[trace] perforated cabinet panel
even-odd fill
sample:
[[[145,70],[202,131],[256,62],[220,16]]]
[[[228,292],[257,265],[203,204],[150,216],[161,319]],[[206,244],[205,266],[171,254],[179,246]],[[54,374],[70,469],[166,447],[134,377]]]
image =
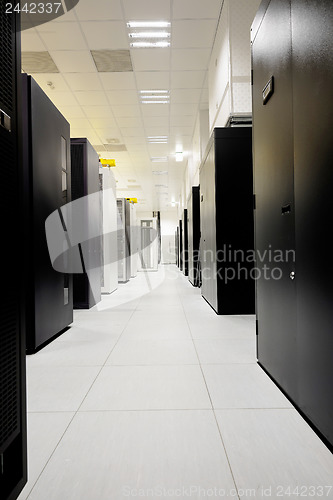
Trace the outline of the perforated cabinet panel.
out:
[[[1,300],[0,317],[0,484],[0,499],[10,500],[17,497],[26,482],[26,417],[25,394],[25,338],[24,334],[22,277],[23,265],[18,265],[14,252],[16,248],[23,248],[23,226],[20,207],[22,202],[21,185],[21,166],[18,154],[19,149],[18,114],[18,77],[20,70],[20,36],[16,32],[19,22],[18,14],[5,14],[4,9],[5,2],[1,0],[0,5],[0,125],[0,187],[1,191],[0,202],[1,224],[1,279],[4,295]]]
[[[15,38],[14,33],[15,25],[13,16],[0,14],[0,109],[10,116],[12,121],[13,131],[10,132],[0,125],[0,144],[1,158],[0,181],[2,187],[0,200],[1,214],[7,213],[10,207],[11,217],[1,217],[2,233],[6,238],[7,244],[3,247],[5,262],[2,262],[1,276],[6,289],[6,293],[1,305],[0,367],[0,452],[2,453],[20,431],[19,404],[19,305],[15,288],[16,281],[15,277],[16,271],[15,265],[8,266],[11,260],[10,255],[11,251],[9,242],[16,238],[16,225],[12,223],[18,217],[18,176],[16,146],[16,125],[15,115],[16,111],[15,96],[15,75],[14,71],[15,63]]]

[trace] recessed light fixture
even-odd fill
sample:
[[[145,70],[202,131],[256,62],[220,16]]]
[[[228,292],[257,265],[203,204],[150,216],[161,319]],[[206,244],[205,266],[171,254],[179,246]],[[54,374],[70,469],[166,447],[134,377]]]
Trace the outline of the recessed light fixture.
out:
[[[158,101],[152,100],[144,100],[140,102],[143,104],[168,104],[171,102],[168,100],[156,100]]]
[[[140,93],[143,94],[167,94],[170,92],[167,90],[140,90]]]
[[[150,38],[168,38],[170,37],[170,33],[165,31],[161,31],[155,32],[156,31],[151,31],[149,32],[135,32],[129,33],[129,37],[132,38],[141,38],[145,39]]]
[[[177,162],[182,162],[183,160],[183,152],[177,152],[175,153],[176,161]]]
[[[156,170],[151,172],[153,173],[151,174],[156,175],[163,175],[168,174],[168,171],[166,170],[158,170],[156,171]]]
[[[168,160],[167,156],[163,156],[165,157],[152,157],[151,160],[153,162],[167,162]]]
[[[167,90],[142,90],[140,91],[140,95],[141,103],[144,104],[168,104],[169,102],[169,91]]]
[[[130,46],[133,48],[166,48],[170,46],[170,42],[162,41],[158,41],[156,42],[134,42],[130,43]]]
[[[165,28],[169,27],[171,23],[170,22],[162,21],[129,21],[127,24],[128,28]]]

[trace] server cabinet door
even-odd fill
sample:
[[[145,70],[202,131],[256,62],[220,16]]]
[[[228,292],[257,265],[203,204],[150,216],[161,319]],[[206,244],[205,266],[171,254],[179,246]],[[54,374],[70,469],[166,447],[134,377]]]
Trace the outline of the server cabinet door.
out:
[[[183,231],[182,220],[179,220],[179,268],[182,272],[183,268]]]
[[[331,0],[322,0],[318,2],[307,0],[292,0],[292,7],[294,118],[295,184],[296,213],[297,283],[298,335],[299,406],[333,446],[333,401],[332,397],[333,371],[332,355],[333,349],[333,272],[331,243],[328,243],[333,222],[333,199],[332,195],[333,175],[333,149],[332,140],[333,118],[333,54],[332,50],[333,36],[333,4]]]
[[[183,214],[183,272],[185,276],[188,276],[188,224],[187,209],[184,209]]]
[[[292,398],[296,398],[296,307],[295,282],[291,273],[295,272],[293,253],[295,248],[294,233],[294,210],[292,115],[291,37],[290,26],[290,0],[271,0],[257,34],[252,34],[253,92],[254,190],[256,198],[255,223],[255,241],[258,272],[262,276],[257,280],[256,305],[258,325],[258,361]],[[269,83],[273,75],[275,88],[270,91]],[[277,268],[273,276],[267,270]]]
[[[188,277],[189,281],[193,284],[194,279],[193,278],[193,199],[192,194],[191,194],[188,200],[187,209],[187,214],[188,236]]]
[[[20,51],[19,14],[6,14],[3,2],[0,17],[0,108],[1,112],[0,131],[1,173],[1,195],[0,199],[2,238],[1,250],[3,259],[1,273],[4,294],[1,301],[0,318],[0,493],[1,499],[16,499],[26,482],[26,450],[27,446],[25,386],[26,381],[25,366],[25,324],[23,310],[23,284],[26,277],[27,261],[26,257],[27,249],[24,231],[25,219],[25,212],[22,201],[22,170],[19,158],[19,148],[20,124],[17,118],[21,112],[17,98],[20,90],[19,78],[21,69]],[[20,261],[15,261],[13,252],[19,248],[21,252]]]
[[[200,171],[201,201],[200,213],[201,221],[201,246],[200,255],[201,261],[202,283],[201,292],[203,296],[212,307],[217,311],[217,287],[216,264],[216,214],[215,191],[215,149],[213,140],[208,155]]]

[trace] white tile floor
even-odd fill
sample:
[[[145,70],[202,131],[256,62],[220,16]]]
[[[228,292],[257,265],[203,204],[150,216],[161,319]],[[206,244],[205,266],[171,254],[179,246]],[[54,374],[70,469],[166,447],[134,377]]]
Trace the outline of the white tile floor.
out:
[[[104,296],[101,304],[90,311],[77,311],[72,328],[36,355],[28,357],[29,481],[19,500],[120,500],[124,498],[191,498],[195,499],[218,498],[333,498],[333,456],[256,363],[255,352],[255,316],[217,316],[186,279],[172,266],[162,266],[158,273],[140,274],[110,296]]]

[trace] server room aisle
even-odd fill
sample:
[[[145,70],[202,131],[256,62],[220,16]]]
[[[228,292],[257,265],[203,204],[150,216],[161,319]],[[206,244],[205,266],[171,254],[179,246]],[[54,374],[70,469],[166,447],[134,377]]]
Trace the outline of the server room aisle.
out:
[[[331,454],[270,380],[255,363],[255,316],[217,316],[200,296],[200,291],[192,287],[174,266],[164,266],[156,273],[141,273],[92,310],[76,312],[72,328],[39,353],[28,358],[29,483],[19,498],[33,500],[119,500],[123,498],[279,498],[295,498],[300,496],[332,498],[333,459]]]

